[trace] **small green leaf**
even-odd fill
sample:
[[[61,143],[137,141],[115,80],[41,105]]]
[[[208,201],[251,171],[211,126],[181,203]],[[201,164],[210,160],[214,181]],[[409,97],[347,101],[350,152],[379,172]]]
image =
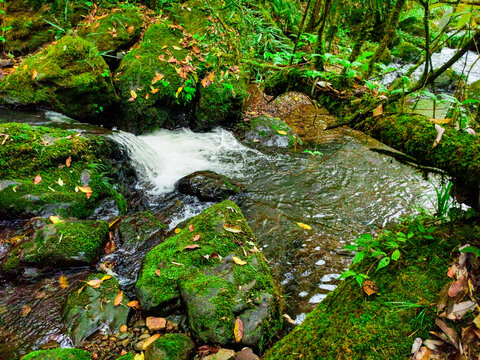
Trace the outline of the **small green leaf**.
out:
[[[391,259],[389,258],[391,257],[385,257],[381,259],[377,267],[376,271],[380,270],[380,269],[384,268],[389,265]]]
[[[465,253],[472,253],[477,257],[479,257],[480,255],[480,249],[477,247],[473,246],[469,246],[460,250],[460,252]]]
[[[391,258],[392,260],[396,261],[400,258],[401,254],[401,253],[399,249],[397,249],[392,253]]]
[[[359,252],[358,251],[354,258],[353,260],[353,264],[356,264],[363,260],[365,257],[365,252],[363,251]]]
[[[352,251],[357,251],[358,249],[359,248],[355,245],[347,245],[342,249]]]
[[[380,250],[375,250],[371,253],[370,257],[386,256],[386,253]]]
[[[339,279],[347,278],[349,277],[356,276],[357,274],[356,272],[351,270],[348,270],[344,272],[340,275]]]

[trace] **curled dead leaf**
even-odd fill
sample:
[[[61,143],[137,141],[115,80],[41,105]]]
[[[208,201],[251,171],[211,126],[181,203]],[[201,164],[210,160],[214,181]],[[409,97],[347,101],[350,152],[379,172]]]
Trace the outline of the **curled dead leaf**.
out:
[[[188,245],[184,247],[184,250],[191,250],[196,249],[201,247],[197,244],[191,244],[193,245]]]
[[[114,306],[116,306],[120,305],[123,299],[123,291],[120,291],[117,295],[114,301]]]
[[[232,225],[224,224],[223,227],[226,231],[233,233],[239,233],[243,232],[242,229],[236,226]]]
[[[198,234],[194,236],[193,241],[198,241],[200,239],[201,235],[199,234]]]
[[[72,160],[71,156],[69,156],[66,160],[65,164],[66,164],[67,167],[70,167]]]
[[[235,340],[238,344],[240,342],[243,336],[243,324],[242,320],[238,317],[237,317],[235,322],[234,331]]]

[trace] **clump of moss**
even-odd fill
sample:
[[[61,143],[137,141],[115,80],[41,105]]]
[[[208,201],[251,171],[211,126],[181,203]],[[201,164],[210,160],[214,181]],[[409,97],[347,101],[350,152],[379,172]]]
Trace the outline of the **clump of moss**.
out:
[[[117,51],[125,49],[132,45],[139,38],[142,28],[143,22],[142,13],[138,7],[131,6],[127,8],[121,9],[109,10],[103,18],[100,13],[98,19],[92,22],[78,24],[78,34],[96,46],[99,51],[112,53],[110,55],[115,56]]]
[[[96,48],[88,42],[78,37],[68,36],[60,39],[57,44],[49,46],[39,54],[26,58],[16,71],[8,76],[0,82],[0,99],[5,104],[44,106],[61,112],[69,116],[80,119],[90,119],[98,116],[100,112],[115,103],[116,97],[108,66]]]
[[[304,322],[267,352],[263,359],[269,360],[300,359],[334,359],[340,357],[344,359],[408,359],[413,340],[411,334],[415,333],[415,337],[428,338],[436,317],[436,304],[440,290],[449,282],[446,272],[450,263],[452,252],[459,244],[473,237],[478,237],[479,227],[457,223],[444,225],[432,232],[433,240],[418,235],[404,248],[400,259],[374,274],[370,274],[378,289],[378,294],[367,297],[355,281],[345,281],[309,314]],[[374,260],[361,262],[352,268],[358,272],[366,272],[375,265]],[[398,230],[405,231],[407,225],[399,225]],[[401,304],[411,305],[402,309]]]
[[[254,235],[243,217],[239,208],[232,201],[225,201],[207,209],[203,213],[192,219],[180,233],[166,240],[147,254],[136,286],[137,294],[143,308],[149,310],[180,298],[186,303],[190,325],[195,335],[203,341],[226,344],[233,341],[233,327],[237,316],[247,318],[248,310],[265,305],[267,310],[262,316],[258,316],[254,327],[244,333],[254,333],[255,329],[262,328],[260,332],[250,339],[246,335],[243,343],[247,345],[262,346],[267,343],[271,334],[270,330],[277,331],[281,323],[277,294],[268,268],[262,254],[254,251],[246,257],[243,249],[254,248]],[[268,298],[267,304],[261,304],[260,298]],[[196,234],[201,237],[194,241]]]
[[[190,338],[183,334],[176,333],[172,334],[167,334],[163,336],[158,339],[151,345],[147,349],[144,356],[148,359],[158,359],[179,360],[188,359],[193,352],[195,348],[194,344]]]
[[[113,198],[121,209],[125,211],[125,199],[104,179],[103,172],[108,172],[109,168],[101,159],[103,138],[79,134],[73,131],[63,130],[17,123],[6,123],[0,125],[0,131],[8,137],[0,148],[0,179],[4,180],[3,185],[0,189],[0,213],[5,217],[9,218],[56,214],[66,216],[72,216],[78,218],[85,218],[97,207],[100,201],[106,198]],[[90,199],[78,188],[89,186],[92,192]],[[34,180],[40,174],[42,181],[34,185]],[[72,160],[68,167],[67,160]]]
[[[72,348],[68,348],[66,349],[61,349],[43,350],[35,351],[23,356],[21,360],[91,360],[91,354],[83,350],[76,349]]]
[[[401,59],[403,61],[408,62],[413,60],[419,53],[420,52],[418,48],[414,45],[408,42],[403,42],[398,45],[392,50],[392,55],[397,58]]]

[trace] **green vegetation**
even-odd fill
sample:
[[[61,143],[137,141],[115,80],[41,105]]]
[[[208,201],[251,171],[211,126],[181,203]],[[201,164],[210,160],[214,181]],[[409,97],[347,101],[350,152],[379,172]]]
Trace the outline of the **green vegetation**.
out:
[[[77,349],[54,349],[52,350],[43,350],[35,351],[29,354],[22,357],[22,360],[91,360],[91,354],[85,351]]]
[[[191,354],[193,353],[194,345],[191,339],[187,336],[183,334],[166,334],[155,341],[152,345],[148,347],[145,353],[146,359],[154,359],[177,360],[188,359]]]

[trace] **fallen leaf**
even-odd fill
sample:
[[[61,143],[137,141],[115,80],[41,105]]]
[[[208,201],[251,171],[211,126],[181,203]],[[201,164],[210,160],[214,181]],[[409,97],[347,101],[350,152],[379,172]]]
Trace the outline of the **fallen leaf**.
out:
[[[152,85],[158,82],[159,81],[161,81],[164,77],[164,75],[160,73],[156,72],[156,74],[154,78],[153,78],[151,83]]]
[[[440,119],[430,118],[429,120],[435,123],[436,124],[446,124],[450,122],[451,122],[452,118]]]
[[[188,245],[184,247],[184,250],[191,250],[196,249],[200,247],[198,244],[194,244],[192,245]]]
[[[449,267],[447,274],[447,275],[449,278],[453,278],[455,276],[455,272],[456,273],[454,268],[453,267]]]
[[[137,354],[134,356],[134,360],[144,360],[144,354],[143,352],[139,354]]]
[[[438,318],[437,318],[435,322],[435,323],[443,332],[445,334],[448,341],[451,345],[455,346],[455,348],[459,349],[458,342],[458,336],[455,330],[449,327],[448,326],[445,322]]]
[[[90,198],[91,197],[93,192],[92,192],[91,188],[87,186],[83,187],[82,186],[78,186],[78,190],[86,194],[87,198]]]
[[[131,97],[134,99],[138,98],[137,97],[137,96],[136,92],[132,89],[131,88],[130,93]]]
[[[287,132],[283,130],[277,130],[277,133],[281,135],[287,135]]]
[[[160,269],[156,269],[155,271],[155,275],[160,276],[161,274],[161,270]]]
[[[445,129],[439,125],[437,124],[435,124],[435,129],[437,133],[437,136],[433,144],[432,148],[435,148],[439,143],[440,142],[445,131]]]
[[[238,317],[237,317],[235,322],[234,331],[235,340],[238,344],[240,342],[243,336],[243,324],[242,320]]]
[[[215,76],[214,72],[210,72],[212,73],[207,74],[204,79],[202,79],[201,83],[204,88],[205,88],[212,84],[215,78]]]
[[[21,316],[24,317],[28,316],[32,309],[29,306],[23,305],[21,309]]]
[[[242,229],[236,226],[232,225],[224,224],[223,227],[226,231],[233,233],[239,233],[243,232]]]
[[[177,234],[181,232],[181,229],[177,228],[174,230],[175,235],[176,234]]]
[[[199,234],[198,234],[194,236],[193,241],[198,241],[200,239],[201,235]]]
[[[363,283],[362,286],[362,290],[368,295],[366,296],[370,296],[376,293],[377,293],[377,288],[375,283],[370,280],[366,279]]]
[[[123,333],[127,332],[128,329],[127,324],[126,326],[125,324],[120,327],[120,332]]]
[[[465,130],[468,134],[473,135],[477,135],[476,131],[473,129],[469,127],[468,126]]]
[[[38,72],[35,68],[32,73],[32,79],[36,79],[37,75],[38,77]]]
[[[42,178],[40,174],[38,174],[35,178],[33,182],[34,184],[35,185],[36,185],[42,182]]]
[[[60,177],[57,181],[57,184],[61,186],[64,186],[64,183],[62,179]]]
[[[373,112],[373,117],[377,117],[382,115],[383,113],[383,106],[381,103]]]
[[[154,88],[152,86],[150,87],[151,89],[151,93],[154,94],[155,94],[160,91],[160,89]]]
[[[447,313],[447,318],[451,320],[458,320],[468,313],[469,313],[474,310],[477,304],[475,301],[466,301],[455,304],[454,303],[453,307],[450,312],[448,310]]]
[[[63,289],[67,288],[69,286],[67,278],[63,275],[61,275],[58,280],[61,287]]]
[[[65,163],[67,167],[70,167],[72,160],[71,156],[67,158]]]
[[[242,260],[239,258],[235,256],[233,256],[233,260],[237,265],[241,265],[242,266],[247,264],[247,262]]]
[[[464,288],[464,284],[463,277],[461,277],[450,285],[448,292],[448,296],[452,298],[456,297]]]
[[[311,230],[311,226],[308,225],[303,223],[297,222],[297,225],[306,230]]]
[[[415,360],[430,360],[431,358],[431,354],[430,350],[426,347],[421,347],[421,348],[417,354],[416,355]]]
[[[51,216],[50,215],[49,220],[54,224],[62,223],[63,221],[63,220],[56,216]]]
[[[188,228],[190,232],[193,232],[194,228],[194,225],[192,224],[190,224]]]
[[[147,101],[149,99],[150,95],[149,93],[146,93],[145,98]]]
[[[91,280],[87,282],[87,286],[88,285],[94,288],[98,288],[101,285],[102,281],[101,279],[93,279],[95,280]]]
[[[179,95],[182,91],[184,87],[182,86],[178,88],[175,96],[176,96],[177,99]]]
[[[114,306],[116,306],[120,305],[123,299],[123,291],[120,291],[117,295],[114,301]]]
[[[219,350],[219,348],[211,345],[203,345],[199,347],[198,346],[197,351],[198,355],[202,357],[208,356],[210,354],[216,354]]]
[[[132,25],[128,27],[127,30],[130,34],[131,33],[134,31],[135,27]]]
[[[143,350],[145,350],[156,340],[160,337],[160,334],[155,334],[146,340],[143,345]]]
[[[295,325],[295,321],[287,314],[283,314],[283,316],[286,320],[289,323],[293,325]]]
[[[113,277],[110,275],[104,275],[101,279],[102,282],[107,280]]]
[[[111,240],[110,241],[109,240],[105,246],[105,251],[106,255],[108,255],[114,252],[116,247],[115,241]]]
[[[139,310],[140,308],[139,302],[136,300],[132,301],[131,300],[128,304],[127,302],[127,306],[135,309]]]
[[[412,343],[411,354],[414,354],[415,357],[416,355],[420,349],[422,345],[422,341],[423,342],[421,338],[416,338],[414,341],[413,345]]]

